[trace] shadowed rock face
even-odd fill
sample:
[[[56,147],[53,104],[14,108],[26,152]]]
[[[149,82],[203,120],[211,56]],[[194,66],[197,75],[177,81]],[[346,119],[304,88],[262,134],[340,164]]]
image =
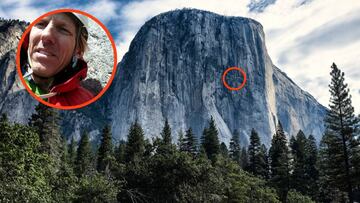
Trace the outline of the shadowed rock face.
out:
[[[307,134],[314,134],[318,139],[323,131],[323,118],[326,109],[322,106],[310,95],[302,90],[277,68],[273,65],[267,53],[262,26],[256,21],[246,18],[221,16],[213,13],[196,10],[185,9],[168,12],[155,17],[148,21],[140,30],[132,42],[129,51],[118,66],[119,71],[110,91],[107,95],[110,102],[113,131],[118,135],[124,137],[127,133],[130,123],[137,119],[142,125],[147,136],[159,136],[165,118],[169,119],[174,134],[191,126],[199,137],[210,116],[214,116],[222,141],[229,142],[233,129],[238,129],[245,143],[248,139],[252,127],[259,132],[263,142],[269,145],[278,119],[281,121],[286,132],[290,135],[295,135],[300,128]],[[247,76],[247,82],[244,88],[238,91],[230,91],[225,88],[221,80],[222,74],[227,68],[233,66],[242,67]],[[232,70],[227,77],[227,82],[235,86],[240,85],[238,78]]]
[[[263,142],[269,145],[278,119],[282,122],[285,131],[290,135],[295,135],[300,128],[307,134],[313,134],[319,140],[324,129],[323,124],[323,119],[326,109],[322,106],[309,94],[301,89],[289,79],[286,75],[273,65],[267,53],[262,26],[257,22],[251,19],[236,17],[227,17],[204,11],[184,9],[168,12],[157,16],[146,22],[137,34],[132,42],[128,52],[118,66],[118,70],[112,85],[108,91],[99,101],[83,109],[75,111],[61,111],[63,118],[63,130],[65,135],[78,137],[81,131],[85,129],[93,132],[93,139],[106,122],[111,122],[114,140],[125,139],[130,125],[136,118],[141,124],[147,137],[159,136],[164,120],[168,118],[175,141],[178,131],[191,127],[199,138],[203,129],[207,124],[210,117],[214,118],[219,131],[221,141],[228,143],[231,137],[231,132],[236,129],[240,132],[243,144],[247,144],[252,127],[258,131]],[[225,88],[221,80],[222,75],[227,68],[235,66],[240,67],[246,72],[247,82],[243,89],[236,91],[231,91]],[[1,51],[1,67],[0,72],[2,80],[1,87],[1,104],[10,98],[3,90],[9,86],[14,89],[17,83],[4,82],[15,66],[15,62],[10,58],[11,68],[5,67],[4,56]],[[227,83],[232,86],[238,86],[243,78],[237,71],[230,71],[226,78]],[[19,105],[28,105],[32,107],[21,107],[22,111],[13,120],[27,120],[34,105],[32,102]],[[25,94],[18,98],[25,98],[30,97]],[[0,111],[9,112],[8,108]],[[6,76],[3,72],[9,72]]]
[[[0,20],[0,89],[0,113],[7,113],[10,120],[19,122],[23,123],[27,123],[28,119],[34,111],[34,107],[37,102],[33,99],[23,87],[17,74],[15,66],[16,50],[19,40],[26,27],[28,24],[25,22],[21,22],[17,20]]]

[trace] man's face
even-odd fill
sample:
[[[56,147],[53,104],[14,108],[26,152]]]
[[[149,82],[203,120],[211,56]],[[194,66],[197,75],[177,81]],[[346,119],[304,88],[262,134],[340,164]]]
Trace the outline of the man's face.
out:
[[[51,77],[55,75],[59,72],[70,63],[71,59],[73,55],[76,41],[76,28],[74,23],[70,17],[65,14],[56,14],[54,15],[48,16],[42,19],[36,24],[32,28],[30,32],[29,41],[29,54],[30,58],[33,72],[37,75],[43,77]]]

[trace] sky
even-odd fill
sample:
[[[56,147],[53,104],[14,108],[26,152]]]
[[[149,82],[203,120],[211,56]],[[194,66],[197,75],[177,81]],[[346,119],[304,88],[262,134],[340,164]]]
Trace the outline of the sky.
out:
[[[298,85],[304,90],[308,92],[322,104],[328,107],[330,95],[328,88],[330,81],[330,66],[334,61],[345,74],[345,81],[348,85],[356,113],[360,114],[360,0],[354,0],[229,0],[123,0],[119,1],[111,0],[67,0],[63,1],[51,0],[2,0],[0,4],[0,17],[8,19],[18,19],[31,22],[41,15],[51,10],[62,8],[72,8],[82,10],[91,14],[99,19],[110,31],[115,40],[119,62],[127,51],[132,39],[143,24],[154,16],[170,10],[185,8],[195,8],[214,12],[223,15],[248,17],[256,20],[263,25],[267,50],[274,64],[283,71]]]

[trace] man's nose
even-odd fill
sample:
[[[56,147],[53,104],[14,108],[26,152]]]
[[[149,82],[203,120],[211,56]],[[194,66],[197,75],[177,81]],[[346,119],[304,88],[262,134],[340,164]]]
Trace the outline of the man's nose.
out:
[[[41,37],[41,39],[45,45],[46,44],[48,43],[53,44],[55,41],[55,32],[54,34],[55,29],[54,25],[50,22],[51,23],[48,23],[46,27],[42,30]]]

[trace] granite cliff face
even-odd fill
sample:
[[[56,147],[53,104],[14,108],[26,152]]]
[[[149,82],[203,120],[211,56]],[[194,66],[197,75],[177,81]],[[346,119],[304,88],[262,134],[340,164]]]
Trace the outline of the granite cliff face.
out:
[[[23,87],[17,74],[15,66],[16,50],[19,41],[25,29],[28,24],[26,22],[15,20],[0,20],[0,89],[0,112],[7,114],[10,120],[12,120],[23,123],[26,123],[31,115],[34,111],[34,107],[37,103],[28,93]]]
[[[300,128],[307,134],[313,134],[319,139],[323,130],[323,118],[326,109],[317,102],[314,98],[291,81],[286,75],[273,65],[266,49],[264,33],[261,24],[251,19],[238,17],[227,17],[204,11],[186,9],[168,12],[157,16],[146,22],[137,34],[132,42],[128,52],[118,66],[119,71],[110,91],[107,95],[110,105],[113,131],[118,135],[123,136],[127,134],[130,123],[137,119],[142,125],[147,136],[159,136],[165,117],[169,120],[174,135],[181,129],[193,128],[195,133],[200,136],[210,117],[215,119],[220,135],[220,139],[228,144],[232,133],[236,128],[241,134],[242,139],[246,144],[252,127],[256,129],[264,142],[269,145],[278,119],[282,122],[285,131],[290,135],[295,135]],[[227,68],[233,66],[242,67],[247,74],[247,82],[244,88],[238,91],[230,91],[225,88],[220,78]],[[236,77],[235,72],[227,75],[227,83],[237,86],[242,77]]]
[[[251,128],[256,128],[263,142],[269,145],[278,119],[282,122],[285,131],[290,135],[295,135],[300,128],[307,134],[313,134],[319,140],[323,130],[323,119],[326,109],[322,106],[309,94],[301,89],[289,79],[286,75],[273,65],[267,53],[264,34],[261,24],[253,20],[239,17],[227,17],[208,12],[190,9],[185,9],[168,12],[157,16],[145,23],[133,40],[128,52],[118,66],[118,71],[111,87],[99,101],[83,109],[75,111],[60,111],[64,119],[62,126],[65,135],[79,137],[80,132],[84,129],[91,131],[94,139],[105,123],[110,122],[115,140],[125,139],[130,125],[136,118],[141,124],[147,137],[159,136],[164,120],[168,117],[175,141],[178,131],[191,127],[199,138],[211,115],[214,118],[222,141],[228,143],[231,137],[231,133],[236,129],[240,132],[243,143],[247,143]],[[1,105],[20,105],[19,112],[12,120],[23,121],[29,117],[33,111],[35,103],[27,94],[14,97],[18,100],[11,100],[7,89],[21,89],[18,82],[11,78],[16,78],[14,58],[5,57],[3,50],[9,50],[14,49],[10,46],[1,49],[1,93]],[[221,80],[222,75],[227,68],[233,66],[242,67],[248,77],[245,87],[238,91],[231,91],[225,88]],[[242,78],[237,72],[231,71],[225,79],[231,86],[238,86]],[[10,112],[12,107],[6,108],[2,107],[1,112]]]

